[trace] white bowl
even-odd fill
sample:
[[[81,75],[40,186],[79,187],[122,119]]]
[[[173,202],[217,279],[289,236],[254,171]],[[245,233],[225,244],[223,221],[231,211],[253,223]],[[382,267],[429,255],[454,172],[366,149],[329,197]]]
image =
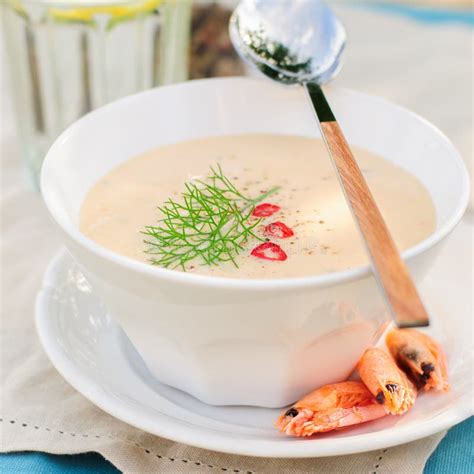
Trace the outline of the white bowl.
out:
[[[83,235],[78,229],[79,211],[86,193],[97,180],[117,165],[136,155],[162,145],[200,137],[255,132],[320,136],[309,103],[300,89],[283,87],[268,82],[241,78],[196,81],[158,88],[123,99],[96,110],[69,127],[53,144],[44,162],[41,179],[42,193],[48,209],[61,230],[66,245],[113,316],[117,319],[155,377],[162,382],[181,389],[210,404],[237,404],[275,407],[287,405],[316,386],[342,380],[348,376],[365,348],[376,341],[388,321],[387,313],[369,267],[310,277],[267,280],[241,280],[188,274],[156,267],[123,257],[100,246]],[[380,99],[352,91],[327,88],[328,98],[349,141],[376,153],[406,169],[421,180],[431,193],[437,212],[437,229],[430,237],[403,253],[416,281],[425,274],[442,241],[461,219],[468,201],[469,181],[463,162],[454,147],[440,131],[413,113]]]

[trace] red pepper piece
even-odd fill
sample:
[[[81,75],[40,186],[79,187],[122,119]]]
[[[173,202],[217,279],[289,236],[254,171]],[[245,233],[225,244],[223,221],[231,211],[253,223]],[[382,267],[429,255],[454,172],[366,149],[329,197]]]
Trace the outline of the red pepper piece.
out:
[[[255,257],[267,260],[278,261],[283,261],[287,259],[287,255],[280,246],[274,243],[270,242],[266,242],[259,245],[252,250],[251,255],[255,256]]]
[[[294,236],[294,231],[285,224],[279,221],[269,224],[264,227],[264,233],[271,236],[279,238],[288,238]]]
[[[268,203],[264,203],[257,205],[254,209],[252,215],[256,217],[268,217],[270,216],[281,209],[280,206]]]

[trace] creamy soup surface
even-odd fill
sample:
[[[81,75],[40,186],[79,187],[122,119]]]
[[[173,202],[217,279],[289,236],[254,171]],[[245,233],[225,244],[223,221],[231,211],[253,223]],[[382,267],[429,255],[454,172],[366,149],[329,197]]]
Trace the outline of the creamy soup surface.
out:
[[[294,236],[286,239],[269,238],[283,249],[287,256],[285,261],[269,261],[251,255],[251,250],[262,242],[250,238],[245,248],[236,258],[237,267],[228,262],[209,267],[196,260],[185,267],[188,272],[237,278],[279,278],[312,275],[349,269],[369,262],[364,246],[347,205],[324,145],[321,140],[296,136],[253,134],[247,135],[212,137],[165,146],[131,159],[109,172],[90,189],[83,203],[80,216],[80,230],[87,236],[101,245],[125,256],[144,262],[150,261],[142,231],[146,225],[155,225],[161,216],[157,208],[170,197],[179,201],[185,182],[208,176],[210,167],[220,164],[223,172],[242,193],[253,198],[275,186],[282,186],[278,192],[263,201],[281,206],[281,210],[263,220],[256,232],[263,232],[263,226],[276,221],[282,222],[294,231]],[[359,164],[398,246],[402,251],[428,237],[435,229],[436,220],[434,207],[428,192],[418,179],[402,169],[367,151],[353,147]]]

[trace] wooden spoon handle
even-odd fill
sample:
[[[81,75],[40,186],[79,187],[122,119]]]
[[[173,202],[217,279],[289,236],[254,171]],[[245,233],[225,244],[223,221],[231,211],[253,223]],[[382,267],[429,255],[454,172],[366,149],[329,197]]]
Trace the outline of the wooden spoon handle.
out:
[[[315,110],[325,142],[334,165],[349,206],[357,223],[367,247],[375,274],[391,310],[394,321],[400,327],[416,327],[429,325],[429,318],[406,266],[401,257],[360,169],[319,85],[308,82],[305,86]]]

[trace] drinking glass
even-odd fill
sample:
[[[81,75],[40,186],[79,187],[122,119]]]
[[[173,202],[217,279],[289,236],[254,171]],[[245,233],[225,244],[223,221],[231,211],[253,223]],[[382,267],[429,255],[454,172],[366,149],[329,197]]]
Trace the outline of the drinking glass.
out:
[[[13,97],[22,151],[34,182],[38,183],[39,170],[44,156],[52,142],[65,127],[85,113],[120,97],[158,85],[181,81],[187,79],[189,31],[191,0],[5,0],[4,5],[4,28]]]

